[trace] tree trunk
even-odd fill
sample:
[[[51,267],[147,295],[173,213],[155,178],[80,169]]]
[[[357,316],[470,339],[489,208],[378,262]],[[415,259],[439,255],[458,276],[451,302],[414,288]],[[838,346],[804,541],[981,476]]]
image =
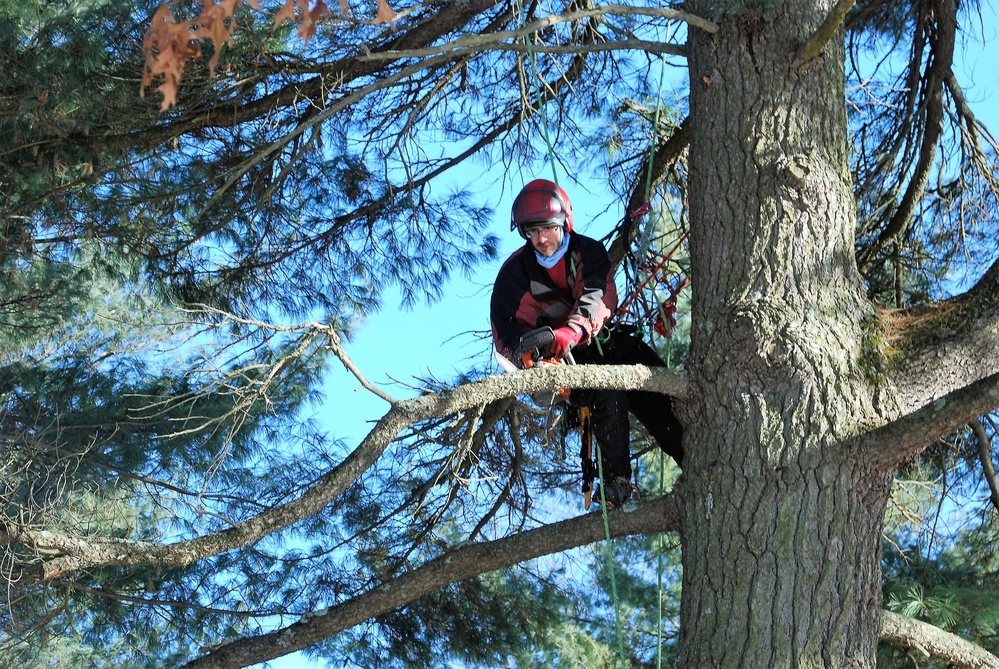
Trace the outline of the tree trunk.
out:
[[[874,315],[865,298],[854,255],[855,212],[848,168],[842,34],[838,34],[810,63],[796,61],[795,54],[831,9],[829,0],[776,0],[764,10],[720,18],[721,30],[712,36],[692,29],[690,43],[691,132],[690,155],[692,315],[691,399],[685,407],[688,439],[684,473],[683,597],[680,656],[682,667],[874,667],[879,621],[881,579],[879,543],[891,475],[849,456],[843,446],[878,423],[874,385],[864,367],[864,324]],[[713,1],[697,0],[694,12],[710,17]]]

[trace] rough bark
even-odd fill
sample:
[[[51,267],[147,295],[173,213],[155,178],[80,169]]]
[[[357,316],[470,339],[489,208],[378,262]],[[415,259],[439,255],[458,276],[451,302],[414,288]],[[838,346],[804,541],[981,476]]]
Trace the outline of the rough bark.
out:
[[[830,41],[817,58],[803,64],[794,57],[834,4],[824,0],[785,0],[763,15],[747,13],[723,19],[717,35],[690,35],[691,129],[690,160],[692,319],[691,396],[684,406],[690,441],[686,444],[680,661],[682,667],[874,667],[879,624],[880,584],[879,541],[891,474],[843,445],[884,420],[864,366],[865,327],[874,315],[863,296],[854,257],[854,206],[848,174],[842,36]],[[694,13],[708,12],[711,2],[698,1]]]

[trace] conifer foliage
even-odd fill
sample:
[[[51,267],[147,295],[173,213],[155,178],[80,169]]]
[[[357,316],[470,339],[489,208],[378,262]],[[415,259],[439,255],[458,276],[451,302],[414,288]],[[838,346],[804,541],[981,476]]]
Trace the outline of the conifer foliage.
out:
[[[999,666],[995,597],[999,253],[996,249],[997,148],[958,64],[963,37],[983,28],[976,5],[948,0],[795,0],[612,4],[468,0],[419,3],[177,2],[0,0],[0,316],[0,567],[6,580],[0,617],[0,666],[242,667],[298,651],[359,666],[713,666],[872,666],[879,660],[889,666]],[[607,239],[625,295],[637,287],[649,323],[671,289],[666,370],[557,368],[495,376],[486,347],[456,379],[426,377],[401,388],[371,381],[349,356],[366,315],[441,299],[497,254],[508,202],[524,180],[550,170],[581,203],[590,189],[612,193],[621,223]],[[634,434],[642,502],[607,515],[580,513],[578,443],[570,413],[532,400],[536,390],[598,385],[675,395],[689,444],[682,474]],[[344,416],[337,398],[360,389],[386,402],[384,416]],[[647,275],[665,249],[676,257],[665,288]],[[485,321],[484,314],[448,314],[458,335]],[[342,437],[348,420],[367,420],[363,436]],[[340,368],[352,375],[346,389],[326,383]],[[399,341],[422,336],[417,323]]]

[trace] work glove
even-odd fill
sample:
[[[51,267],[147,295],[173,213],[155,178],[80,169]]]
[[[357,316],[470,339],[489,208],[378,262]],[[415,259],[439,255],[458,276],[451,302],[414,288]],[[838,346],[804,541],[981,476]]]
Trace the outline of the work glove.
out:
[[[549,347],[551,354],[558,358],[564,357],[569,350],[580,342],[583,333],[581,331],[569,326],[565,326],[554,330],[554,340]]]

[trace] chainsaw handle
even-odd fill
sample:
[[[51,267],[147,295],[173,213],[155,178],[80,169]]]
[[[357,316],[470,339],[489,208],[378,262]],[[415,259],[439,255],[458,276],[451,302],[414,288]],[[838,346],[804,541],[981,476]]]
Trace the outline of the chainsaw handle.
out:
[[[524,369],[535,367],[538,360],[553,359],[550,355],[546,355],[550,344],[556,340],[553,329],[547,325],[522,335],[514,352],[517,360],[521,362]],[[566,364],[575,365],[575,361],[570,350],[560,360]]]
[[[526,333],[520,337],[515,353],[515,357],[520,360],[529,355],[534,359],[535,354],[542,358],[542,350],[547,350],[547,348],[555,339],[554,332],[550,326],[545,326]]]

